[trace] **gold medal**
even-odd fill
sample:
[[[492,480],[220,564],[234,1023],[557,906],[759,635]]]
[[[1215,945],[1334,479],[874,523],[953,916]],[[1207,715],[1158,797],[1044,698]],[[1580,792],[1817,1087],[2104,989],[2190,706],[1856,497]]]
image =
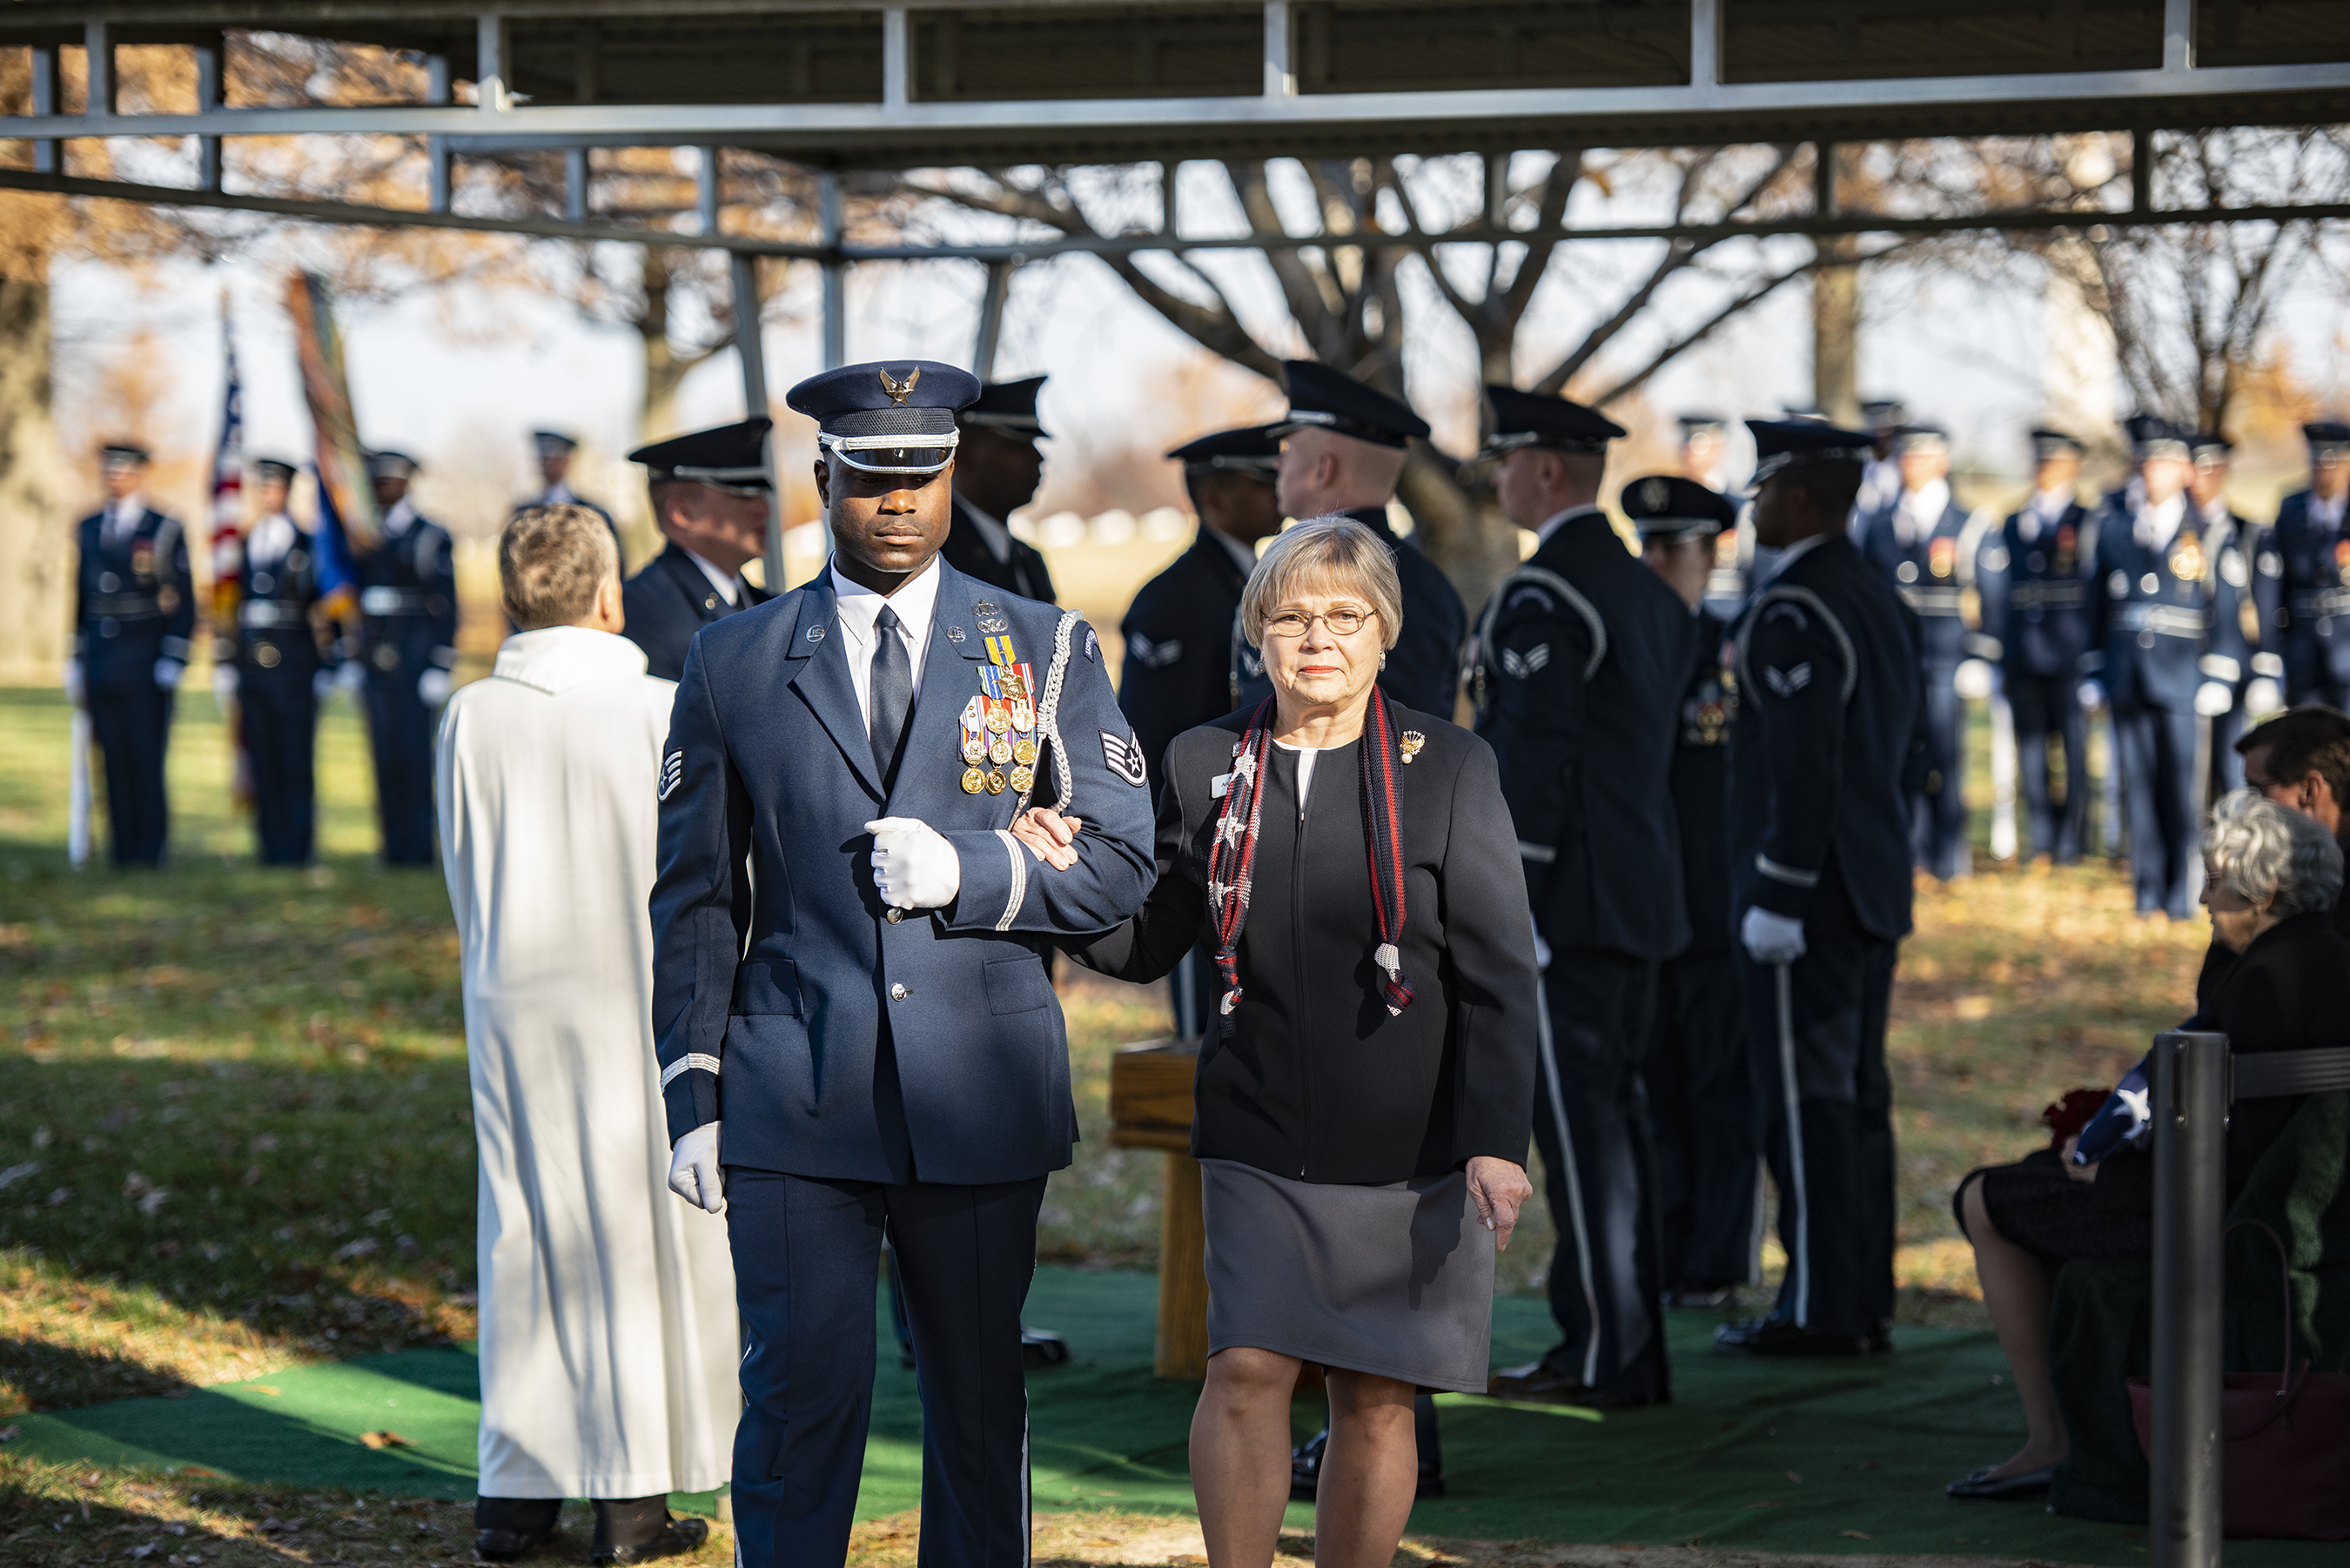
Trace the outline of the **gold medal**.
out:
[[[996,770],[990,770],[984,776],[984,786],[990,794],[1000,794],[1005,790],[1008,782],[1004,774]]]
[[[968,794],[978,794],[986,785],[988,776],[979,767],[974,766],[964,769],[961,776],[961,788]]]
[[[988,761],[1000,767],[1012,763],[1014,756],[1013,746],[1000,735],[993,739],[988,749]]]
[[[990,704],[985,721],[985,726],[991,733],[1000,736],[1008,732],[1011,727],[1009,717],[1000,706]]]
[[[962,759],[966,763],[977,765],[986,760],[986,746],[977,736],[966,735],[962,742],[960,753]]]
[[[1035,781],[1034,770],[1024,765],[1012,768],[1008,776],[1010,787],[1014,791],[1024,794],[1032,788]]]
[[[2172,576],[2182,582],[2198,581],[2203,576],[2204,558],[2197,540],[2190,536],[2181,540],[2168,559],[2168,565]]]
[[[1034,741],[1024,736],[1014,741],[1011,750],[1012,760],[1024,766],[1033,765],[1037,759],[1038,750]]]

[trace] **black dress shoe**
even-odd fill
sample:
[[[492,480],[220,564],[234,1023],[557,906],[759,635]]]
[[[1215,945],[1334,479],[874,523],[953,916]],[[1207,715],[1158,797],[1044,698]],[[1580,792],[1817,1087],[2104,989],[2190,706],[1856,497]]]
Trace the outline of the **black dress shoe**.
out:
[[[488,1528],[478,1531],[474,1549],[476,1556],[483,1561],[503,1563],[516,1561],[546,1542],[553,1533],[552,1529],[519,1530],[501,1528]]]
[[[2052,1484],[2054,1468],[2051,1466],[1994,1478],[1987,1469],[1972,1472],[1969,1476],[1946,1487],[1946,1495],[1956,1501],[2027,1501],[2043,1497]]]
[[[553,1536],[559,1521],[561,1500],[477,1497],[473,1511],[477,1534],[474,1552],[484,1562],[516,1562]]]
[[[637,1543],[597,1544],[590,1556],[593,1563],[599,1565],[638,1563],[691,1552],[705,1543],[710,1533],[707,1521],[695,1517],[667,1519],[659,1533],[649,1541]]]
[[[1663,1293],[1663,1303],[1667,1308],[1680,1310],[1717,1310],[1729,1303],[1734,1289],[1733,1285],[1723,1284],[1715,1286],[1681,1285]]]
[[[1892,1323],[1887,1319],[1872,1326],[1866,1336],[1867,1353],[1876,1355],[1891,1354],[1895,1348],[1892,1334]]]
[[[1572,1375],[1560,1372],[1541,1360],[1492,1374],[1489,1379],[1489,1397],[1521,1402],[1553,1404],[1609,1409],[1638,1407],[1657,1402],[1652,1398],[1638,1398],[1589,1386]]]
[[[1022,1327],[1022,1346],[1024,1365],[1030,1366],[1065,1365],[1070,1358],[1070,1352],[1065,1339],[1054,1331],[1031,1327],[1024,1324]]]
[[[1329,1434],[1326,1428],[1292,1452],[1291,1501],[1312,1503],[1317,1500],[1319,1472],[1326,1451]],[[1422,1462],[1417,1482],[1416,1501],[1440,1500],[1448,1494],[1440,1466]]]
[[[1721,1325],[1714,1334],[1717,1348],[1724,1354],[1744,1357],[1793,1357],[1850,1356],[1866,1354],[1871,1345],[1867,1334],[1835,1334],[1800,1327],[1788,1318],[1774,1313],[1765,1317]]]

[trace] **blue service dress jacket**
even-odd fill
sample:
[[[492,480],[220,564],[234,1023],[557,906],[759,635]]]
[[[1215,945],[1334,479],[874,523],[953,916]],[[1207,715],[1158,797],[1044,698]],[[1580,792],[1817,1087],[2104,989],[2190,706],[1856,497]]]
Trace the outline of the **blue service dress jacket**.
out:
[[[147,507],[133,528],[111,538],[105,511],[84,519],[77,525],[79,548],[73,655],[83,660],[87,688],[93,692],[154,689],[154,666],[159,659],[188,660],[196,612],[194,586],[184,532],[179,521]]]
[[[1076,1135],[1064,1023],[1044,961],[1055,939],[1108,930],[1138,910],[1154,880],[1153,822],[1144,752],[1116,702],[1094,632],[1077,618],[962,576],[943,561],[920,689],[893,781],[884,790],[853,686],[828,572],[808,586],[703,628],[688,650],[664,752],[651,923],[655,947],[652,1022],[671,1137],[723,1116],[725,1163],[820,1179],[979,1184],[1028,1179],[1067,1165]],[[1041,865],[1008,834],[1019,794],[964,791],[962,720],[1003,639],[1048,701],[1056,639],[1067,639],[1052,740],[1040,726],[1034,800],[1083,819],[1079,864],[1060,872]],[[962,885],[952,904],[889,919],[872,879],[868,820],[916,817],[943,834],[959,855]]]
[[[1985,655],[1987,649],[1971,642],[1963,617],[1964,597],[1972,565],[1965,560],[1969,514],[1952,504],[1946,504],[1933,528],[1925,535],[1905,545],[1896,533],[1896,504],[1865,518],[1854,536],[1862,555],[1876,566],[1918,618],[1923,660],[1946,671],[1966,658]]]
[[[2096,517],[2091,639],[2083,669],[2099,677],[2117,711],[2142,707],[2191,712],[2199,689],[2207,681],[2233,685],[2244,677],[2252,650],[2245,639],[2241,608],[2250,580],[2244,548],[2228,520],[2205,524],[2189,505],[2173,538],[2158,548],[2138,544],[2131,506],[2117,495]]]
[[[1981,604],[1985,657],[1997,659],[2010,675],[2049,679],[2076,676],[2089,645],[2092,534],[2088,510],[2074,503],[2051,525],[2029,511],[2010,514],[1998,531],[1988,534],[1977,556],[1976,578]]]
[[[2305,491],[2286,496],[2281,504],[2262,564],[2271,645],[2280,647],[2288,701],[2328,700],[2350,686],[2350,532],[2312,519],[2312,493]]]

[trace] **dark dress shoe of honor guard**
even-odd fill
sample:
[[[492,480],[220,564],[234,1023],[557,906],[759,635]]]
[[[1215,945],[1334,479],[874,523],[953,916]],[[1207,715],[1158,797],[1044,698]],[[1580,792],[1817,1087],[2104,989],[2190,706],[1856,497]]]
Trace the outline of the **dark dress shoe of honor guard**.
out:
[[[1979,1469],[1946,1487],[1946,1495],[1956,1501],[2030,1501],[2043,1497],[2052,1486],[2054,1466],[2051,1466],[1994,1477],[1988,1469]]]
[[[559,1517],[561,1499],[512,1499],[483,1497],[476,1500],[473,1515],[477,1532],[474,1552],[482,1561],[504,1563],[517,1561],[548,1540],[554,1534]]]
[[[1024,1365],[1031,1367],[1063,1365],[1070,1360],[1070,1353],[1065,1339],[1055,1332],[1046,1329],[1032,1327],[1024,1324],[1022,1327],[1022,1346]]]
[[[1721,1325],[1714,1334],[1717,1348],[1724,1354],[1744,1357],[1789,1357],[1850,1356],[1866,1354],[1871,1347],[1871,1334],[1838,1334],[1800,1327],[1791,1319],[1775,1313],[1764,1317]]]
[[[629,1564],[658,1560],[695,1551],[709,1539],[709,1524],[700,1517],[674,1518],[668,1513],[665,1496],[644,1499],[596,1502],[596,1527],[591,1556],[596,1565]]]
[[[1329,1434],[1326,1428],[1293,1451],[1291,1498],[1293,1501],[1310,1502],[1316,1501],[1320,1469],[1326,1449]],[[1447,1496],[1440,1456],[1434,1462],[1422,1458],[1415,1498],[1420,1501]]]
[[[1657,1401],[1647,1398],[1636,1398],[1588,1386],[1574,1375],[1555,1369],[1542,1360],[1492,1374],[1489,1379],[1489,1397],[1519,1402],[1552,1404],[1610,1409],[1640,1407]]]
[[[1683,1284],[1666,1291],[1663,1294],[1663,1303],[1668,1309],[1709,1311],[1717,1310],[1729,1303],[1735,1287],[1730,1284],[1710,1286]]]

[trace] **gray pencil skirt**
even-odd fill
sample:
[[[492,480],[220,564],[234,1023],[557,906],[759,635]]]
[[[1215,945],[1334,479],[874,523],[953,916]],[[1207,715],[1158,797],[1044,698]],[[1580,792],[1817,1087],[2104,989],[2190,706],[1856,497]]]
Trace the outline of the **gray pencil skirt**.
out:
[[[1235,1346],[1262,1348],[1326,1366],[1363,1372],[1442,1391],[1484,1393],[1488,1386],[1494,1262],[1493,1238],[1478,1217],[1462,1172],[1387,1186],[1323,1185],[1288,1179],[1232,1160],[1201,1160],[1210,1354]]]

